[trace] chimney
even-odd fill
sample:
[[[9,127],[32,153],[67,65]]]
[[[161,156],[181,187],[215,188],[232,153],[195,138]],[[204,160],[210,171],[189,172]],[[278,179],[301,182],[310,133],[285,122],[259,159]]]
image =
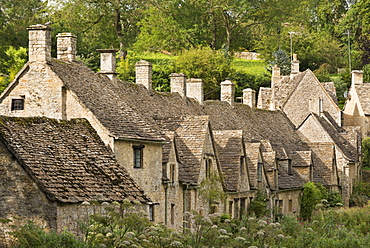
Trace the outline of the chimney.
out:
[[[183,73],[172,73],[170,76],[171,93],[177,92],[178,93],[183,97],[186,95],[186,75]]]
[[[234,85],[230,80],[226,80],[226,81],[221,82],[221,101],[225,101],[229,103],[230,105],[234,105]]]
[[[291,63],[291,78],[299,73],[299,65],[300,61],[297,58],[297,54],[293,54],[293,59]]]
[[[40,24],[36,24],[38,25],[33,25],[27,28],[29,31],[29,61],[32,62],[43,62],[50,61],[51,59],[51,31],[52,29],[48,26]]]
[[[75,61],[76,59],[76,36],[70,33],[61,33],[56,36],[57,38],[57,59],[68,61]]]
[[[140,61],[136,63],[136,83],[144,85],[148,90],[152,90],[152,66],[150,62],[144,60],[140,60]]]
[[[279,65],[275,65],[272,69],[272,75],[271,84],[271,88],[273,88],[276,83],[282,78],[281,75],[280,67],[277,66]]]
[[[323,99],[319,98],[310,98],[309,101],[309,111],[312,113],[314,113],[320,116],[322,116],[323,112]]]
[[[243,104],[250,106],[251,108],[256,107],[256,91],[250,88],[247,88],[243,90]]]
[[[359,70],[355,70],[351,72],[352,76],[352,85],[356,85],[363,84],[363,71]]]
[[[117,50],[113,49],[97,49],[98,52],[100,52],[100,71],[97,73],[102,74],[103,74],[107,76],[114,82],[118,81],[117,80],[116,65],[116,56]]]
[[[191,79],[186,81],[186,96],[190,98],[194,98],[201,104],[203,104],[203,83],[202,79],[191,78]]]

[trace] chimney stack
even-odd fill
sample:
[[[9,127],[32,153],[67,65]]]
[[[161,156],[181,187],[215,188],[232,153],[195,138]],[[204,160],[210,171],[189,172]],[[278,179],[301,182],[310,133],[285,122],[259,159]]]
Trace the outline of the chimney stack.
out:
[[[183,73],[172,73],[170,76],[170,81],[171,93],[177,92],[178,93],[183,97],[186,95],[186,75]]]
[[[247,88],[243,90],[243,104],[250,106],[251,108],[256,107],[256,94],[255,90],[254,90],[250,88]]]
[[[272,75],[271,84],[271,88],[273,88],[276,83],[280,80],[281,80],[282,76],[281,78],[281,72],[280,67],[277,66],[279,65],[275,65],[272,69]]]
[[[48,26],[40,24],[36,24],[38,25],[33,25],[27,28],[29,31],[29,61],[32,62],[43,62],[50,61],[51,59],[51,31],[52,29]]]
[[[352,85],[356,85],[363,84],[363,71],[359,70],[355,70],[351,72],[352,76],[351,82],[352,80]]]
[[[189,98],[194,98],[201,104],[203,104],[203,83],[202,79],[191,78],[191,79],[186,81],[186,96]]]
[[[114,82],[118,81],[117,80],[116,65],[116,56],[117,50],[113,49],[99,49],[96,51],[100,52],[100,71],[97,73],[102,74],[103,74],[107,76]]]
[[[298,74],[299,72],[299,65],[300,61],[297,58],[297,54],[293,54],[293,59],[291,63],[291,78]]]
[[[76,36],[70,33],[61,33],[56,36],[57,38],[57,59],[68,61],[75,61],[76,59]]]
[[[144,60],[140,60],[140,61],[136,63],[136,83],[144,85],[148,90],[152,90],[152,64],[149,62]]]
[[[234,105],[234,84],[229,80],[225,80],[227,81],[221,82],[221,101],[225,101],[229,103],[230,105]]]

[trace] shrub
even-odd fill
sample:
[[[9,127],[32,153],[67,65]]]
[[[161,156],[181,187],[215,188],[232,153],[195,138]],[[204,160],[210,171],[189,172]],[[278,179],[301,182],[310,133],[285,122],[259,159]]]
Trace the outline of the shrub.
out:
[[[248,213],[252,213],[258,218],[262,217],[269,213],[266,202],[267,201],[267,197],[266,193],[262,190],[258,190],[256,194],[256,196],[250,203],[248,207]]]

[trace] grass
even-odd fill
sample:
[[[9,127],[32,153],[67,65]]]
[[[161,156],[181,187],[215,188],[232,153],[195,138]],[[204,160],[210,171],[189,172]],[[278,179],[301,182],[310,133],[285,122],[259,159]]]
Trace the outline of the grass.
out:
[[[241,71],[245,72],[249,74],[260,75],[266,73],[266,68],[265,70],[266,62],[262,60],[248,60],[237,58],[236,58],[232,61],[231,66],[237,71]]]
[[[231,62],[231,67],[237,71],[240,71],[245,72],[249,74],[260,75],[266,73],[265,65],[266,66],[267,65],[265,61],[261,60],[249,60],[237,58],[236,58]],[[148,52],[147,53],[143,53],[139,55],[138,56],[142,59],[146,60],[150,62],[154,65],[156,64],[160,64],[164,62],[172,61],[177,59],[177,56],[170,55],[162,53],[158,53]]]

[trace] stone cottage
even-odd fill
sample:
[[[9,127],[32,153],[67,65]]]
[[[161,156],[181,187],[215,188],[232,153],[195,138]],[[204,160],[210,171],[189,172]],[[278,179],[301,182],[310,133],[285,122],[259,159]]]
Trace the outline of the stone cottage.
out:
[[[143,191],[134,181],[122,165],[117,163],[111,150],[107,148],[95,131],[85,119],[74,119],[70,121],[58,120],[41,117],[24,118],[10,117],[0,117],[0,154],[1,160],[0,175],[1,179],[0,192],[0,218],[12,220],[11,225],[16,225],[25,220],[30,220],[46,228],[61,231],[66,228],[75,233],[79,234],[78,223],[92,213],[91,206],[87,206],[81,203],[94,200],[110,202],[115,201],[121,202],[126,199],[143,203],[143,211],[150,200]],[[1,237],[0,244],[4,245],[8,237],[7,232],[12,231],[11,226],[4,226],[0,232]]]
[[[118,79],[115,69],[115,50],[101,50],[101,71],[95,73],[76,60],[75,36],[67,32],[57,35],[57,58],[51,58],[50,26],[36,25],[29,28],[30,36],[29,60],[9,86],[0,96],[0,115],[22,119],[32,117],[46,117],[57,123],[72,122],[76,119],[86,119],[96,134],[115,157],[117,172],[127,173],[143,192],[148,206],[148,216],[152,221],[161,222],[175,228],[190,227],[187,213],[194,209],[201,214],[216,213],[226,213],[239,219],[247,210],[257,191],[262,190],[268,195],[270,208],[277,208],[284,214],[299,214],[299,194],[304,183],[319,178],[330,178],[330,187],[342,190],[342,184],[336,179],[341,169],[338,157],[346,158],[347,151],[335,152],[347,148],[335,143],[342,141],[334,137],[319,141],[331,144],[331,157],[336,161],[331,164],[325,162],[327,155],[319,149],[318,141],[305,137],[303,125],[301,131],[296,129],[312,112],[304,105],[300,105],[308,116],[294,116],[292,107],[295,103],[292,94],[305,99],[304,88],[318,91],[312,96],[320,96],[323,100],[312,101],[314,105],[329,107],[323,109],[340,125],[339,113],[330,97],[319,84],[310,71],[300,74],[295,62],[296,75],[291,76],[295,86],[285,82],[274,90],[274,95],[279,96],[289,114],[277,108],[265,107],[274,110],[257,109],[253,90],[246,89],[243,93],[243,103],[234,103],[234,84],[228,80],[221,83],[221,100],[204,101],[202,79],[187,79],[183,73],[171,73],[171,92],[155,92],[152,88],[152,65],[146,61],[139,61],[136,65],[136,83],[123,82]],[[227,196],[214,199],[206,196],[211,184],[214,189],[225,192]],[[262,101],[274,106],[282,106],[270,96]],[[348,137],[347,132],[333,128],[329,132],[342,132],[342,137]],[[299,82],[308,82],[308,87],[301,86]],[[350,144],[356,148],[355,137]],[[279,81],[276,73],[273,79]]]

